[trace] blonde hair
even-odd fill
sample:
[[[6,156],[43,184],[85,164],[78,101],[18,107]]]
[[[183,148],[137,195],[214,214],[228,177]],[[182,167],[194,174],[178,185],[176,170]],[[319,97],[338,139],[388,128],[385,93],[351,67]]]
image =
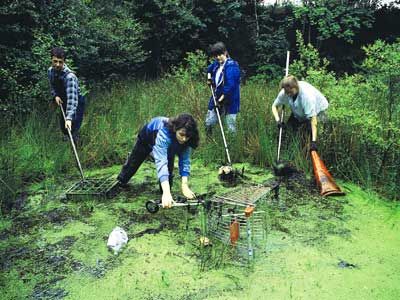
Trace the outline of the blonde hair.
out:
[[[288,75],[282,79],[280,83],[280,87],[284,89],[285,88],[287,87],[292,88],[294,87],[298,89],[299,88],[298,81],[296,77],[292,75]]]

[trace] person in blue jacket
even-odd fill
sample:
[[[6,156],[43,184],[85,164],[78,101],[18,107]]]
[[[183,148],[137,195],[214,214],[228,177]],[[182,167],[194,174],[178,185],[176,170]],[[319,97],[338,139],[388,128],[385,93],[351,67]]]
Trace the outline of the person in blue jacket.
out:
[[[193,117],[189,114],[183,113],[174,118],[160,117],[155,117],[142,128],[137,137],[136,143],[133,149],[122,168],[120,173],[117,178],[121,186],[125,186],[141,165],[148,155],[152,152],[155,162],[158,177],[162,191],[162,206],[169,209],[174,201],[171,192],[175,154],[179,157],[179,170],[182,180],[181,186],[183,195],[189,199],[193,199],[195,195],[188,186],[188,178],[190,174],[190,160],[191,150],[197,148],[199,141],[199,134],[197,124]]]
[[[207,81],[208,85],[214,88],[214,93],[221,115],[225,115],[226,122],[229,132],[236,132],[236,118],[240,108],[240,68],[238,63],[229,57],[229,55],[225,45],[221,42],[218,42],[210,47],[210,53],[215,59],[213,63],[208,66],[207,71]],[[206,117],[206,131],[208,135],[211,134],[212,126],[218,122],[213,97],[211,96],[208,106],[208,111]]]

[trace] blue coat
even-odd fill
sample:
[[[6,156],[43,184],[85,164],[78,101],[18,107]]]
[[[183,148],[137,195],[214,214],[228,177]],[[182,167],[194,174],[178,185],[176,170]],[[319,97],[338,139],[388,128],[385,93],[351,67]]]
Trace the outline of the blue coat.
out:
[[[216,102],[220,98],[223,93],[224,96],[224,107],[227,114],[237,114],[240,109],[240,68],[238,63],[232,59],[228,58],[222,71],[223,79],[220,83],[216,88],[215,92]],[[219,67],[219,63],[216,59],[212,64],[209,65],[207,69],[207,73],[211,73],[212,77],[212,82],[215,83],[215,79],[217,71]],[[214,109],[214,101],[211,95],[209,102],[208,109],[210,110]]]

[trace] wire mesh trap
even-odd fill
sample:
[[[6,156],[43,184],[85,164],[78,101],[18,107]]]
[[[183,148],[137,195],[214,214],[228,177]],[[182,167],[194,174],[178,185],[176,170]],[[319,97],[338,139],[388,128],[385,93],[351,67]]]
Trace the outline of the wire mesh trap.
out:
[[[266,205],[269,198],[274,198],[278,197],[279,183],[273,183],[269,185],[258,185],[242,187],[222,196],[214,196],[211,200],[212,205],[209,209],[206,216],[206,235],[212,240],[217,240],[227,246],[229,251],[232,256],[232,261],[242,264],[249,263],[253,261],[257,253],[262,251],[266,247],[267,229],[267,209]]]
[[[84,199],[90,196],[101,198],[112,198],[115,194],[118,183],[115,178],[109,177],[103,177],[101,178],[86,178],[75,183],[66,191],[66,198],[69,200],[77,200]]]

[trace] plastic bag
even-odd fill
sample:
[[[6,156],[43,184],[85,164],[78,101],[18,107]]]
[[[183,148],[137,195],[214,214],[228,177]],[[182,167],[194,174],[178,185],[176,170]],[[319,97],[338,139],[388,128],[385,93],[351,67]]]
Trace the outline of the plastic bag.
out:
[[[119,227],[115,227],[111,233],[110,234],[108,239],[107,246],[110,249],[114,251],[114,254],[118,254],[118,253],[124,245],[128,243],[128,238],[127,234],[123,229]]]

